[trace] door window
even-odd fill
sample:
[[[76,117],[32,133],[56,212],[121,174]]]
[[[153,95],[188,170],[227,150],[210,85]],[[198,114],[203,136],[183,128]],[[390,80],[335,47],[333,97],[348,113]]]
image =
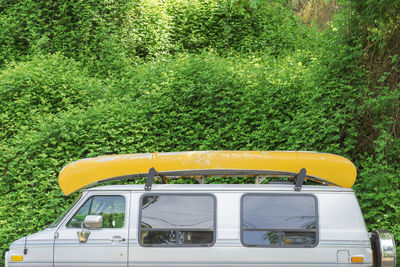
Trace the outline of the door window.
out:
[[[103,228],[121,228],[124,226],[125,204],[125,198],[121,196],[92,196],[85,202],[71,220],[66,224],[67,228],[80,228],[82,223],[87,215],[101,215],[103,218]]]
[[[215,240],[215,198],[211,195],[192,195],[152,194],[145,194],[141,200],[141,206],[139,238],[141,246],[211,246]]]

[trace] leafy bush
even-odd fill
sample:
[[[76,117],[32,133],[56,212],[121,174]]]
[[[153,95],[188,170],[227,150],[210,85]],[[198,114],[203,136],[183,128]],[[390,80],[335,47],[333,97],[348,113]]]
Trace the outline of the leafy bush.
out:
[[[400,107],[400,91],[398,75],[399,67],[397,43],[392,45],[391,40],[398,38],[399,32],[393,30],[393,19],[399,16],[398,9],[399,1],[384,1],[376,5],[370,1],[353,1],[350,5],[344,6],[343,12],[339,13],[331,28],[327,31],[329,40],[333,40],[337,49],[330,48],[334,56],[326,58],[324,64],[328,66],[331,73],[336,73],[339,78],[357,91],[352,95],[356,97],[354,103],[350,102],[351,108],[347,109],[353,119],[351,136],[351,155],[359,170],[359,178],[355,188],[369,229],[386,228],[393,232],[397,245],[398,259],[400,255],[399,213],[396,207],[400,198],[399,180],[400,160],[399,162],[400,144],[399,140],[400,128],[398,122]],[[349,18],[349,13],[354,14]]]
[[[266,2],[216,0],[212,1],[181,1],[175,0],[161,1],[139,0],[113,1],[96,0],[84,1],[66,1],[62,3],[51,1],[29,1],[18,2],[7,1],[0,4],[1,15],[0,20],[3,26],[0,30],[0,65],[13,60],[28,60],[32,54],[42,54],[60,52],[67,56],[83,62],[95,73],[103,75],[125,71],[126,66],[135,63],[138,58],[150,58],[182,51],[194,52],[205,49],[215,49],[221,53],[231,51],[244,52],[265,51],[278,55],[294,50],[312,42],[307,26],[302,25],[291,10],[284,8],[280,1]]]
[[[0,19],[2,27],[0,27],[0,66],[13,60],[29,60],[32,54],[43,54],[60,52],[67,56],[93,66],[96,71],[105,71],[111,67],[120,67],[119,61],[124,61],[125,55],[120,46],[120,38],[122,21],[127,11],[127,1],[90,0],[86,1],[48,1],[44,0],[38,1],[29,0],[25,1],[0,1]]]
[[[360,205],[364,213],[364,218],[369,230],[382,229],[389,229],[393,234],[395,238],[397,246],[397,252],[399,248],[400,232],[399,218],[400,198],[400,191],[398,186],[400,182],[400,167],[398,164],[388,163],[383,163],[375,157],[366,155],[360,161],[356,162],[359,167],[359,172],[357,184],[354,187],[358,197]]]
[[[34,57],[31,61],[19,63],[11,64],[8,69],[1,71],[0,76],[0,141],[4,141],[18,131],[23,130],[27,127],[35,127],[33,122],[35,118],[50,114],[55,114],[62,111],[68,110],[72,107],[79,107],[83,109],[95,99],[101,96],[104,88],[101,82],[90,77],[87,71],[83,70],[81,64],[58,54],[48,56],[42,56]]]
[[[277,55],[285,54],[287,51],[291,52],[299,48],[309,47],[312,42],[309,29],[299,23],[299,21],[292,11],[286,8],[278,1],[261,2],[245,1],[223,1],[170,1],[168,7],[168,13],[171,18],[171,32],[170,37],[175,48],[179,51],[191,51],[195,52],[204,49],[213,49],[223,54],[232,51],[248,53],[248,52],[265,51],[272,54]]]
[[[143,58],[150,57],[155,57],[168,54],[173,46],[170,36],[171,34],[171,17],[168,13],[166,7],[169,1],[136,0],[130,2],[126,18],[124,20],[124,24],[122,28],[123,35],[122,40],[123,46],[130,56]]]

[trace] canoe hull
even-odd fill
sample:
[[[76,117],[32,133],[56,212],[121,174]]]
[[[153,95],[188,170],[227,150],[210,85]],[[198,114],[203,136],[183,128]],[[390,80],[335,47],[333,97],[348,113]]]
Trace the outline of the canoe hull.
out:
[[[103,156],[79,160],[66,165],[59,174],[59,183],[64,194],[68,195],[82,188],[114,178],[127,178],[145,176],[153,166],[159,173],[172,175],[181,172],[183,177],[191,173],[203,173],[209,176],[220,176],[224,173],[228,174],[244,170],[243,176],[254,175],[263,175],[268,176],[298,173],[301,168],[306,168],[308,177],[314,177],[319,180],[350,189],[356,180],[356,170],[352,162],[340,156],[332,154],[311,152],[283,151],[194,151],[188,152],[150,153]]]

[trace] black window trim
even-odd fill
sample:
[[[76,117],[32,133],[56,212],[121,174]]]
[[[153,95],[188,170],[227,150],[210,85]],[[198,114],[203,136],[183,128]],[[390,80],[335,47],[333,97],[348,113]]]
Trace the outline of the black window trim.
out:
[[[70,222],[75,216],[78,213],[82,206],[86,204],[86,202],[92,198],[99,196],[110,196],[112,197],[119,196],[124,198],[124,203],[125,207],[124,214],[124,223],[122,227],[114,228],[99,228],[102,229],[122,229],[126,227],[127,209],[127,200],[125,195],[115,194],[116,195],[106,194],[107,195],[99,194],[92,194],[82,201],[82,204],[79,205],[73,215],[69,217],[63,225],[66,229],[79,229],[82,227],[69,227],[67,226]],[[93,201],[92,199],[89,209],[89,215],[90,213]]]
[[[241,196],[240,201],[240,240],[241,244],[245,247],[253,247],[276,248],[314,248],[318,246],[319,242],[319,216],[318,199],[315,195],[311,194],[302,194],[304,193],[299,194],[295,193],[292,194],[288,193],[246,193]],[[243,205],[243,199],[247,196],[279,196],[292,197],[307,196],[311,196],[315,201],[316,230],[308,229],[268,229],[264,228],[250,229],[244,229],[243,224],[243,214],[244,210]],[[285,245],[249,245],[244,242],[244,231],[264,231],[262,230],[269,231],[275,231],[284,232],[285,230],[289,230],[286,232],[304,232],[311,233],[316,232],[316,242],[312,245],[300,245],[302,244],[289,245],[283,246]]]
[[[171,248],[194,247],[213,247],[216,242],[217,220],[217,199],[214,194],[208,193],[145,193],[140,197],[139,204],[138,228],[137,238],[139,246],[146,247],[154,247]],[[141,225],[142,219],[142,202],[143,198],[150,195],[155,196],[167,195],[171,196],[211,196],[213,199],[213,209],[214,207],[213,216],[213,242],[209,244],[197,244],[177,245],[179,244],[173,245],[151,244],[143,244],[141,241],[141,233],[142,229]],[[143,228],[143,231],[168,231],[167,229],[161,228]],[[208,231],[202,227],[201,229],[191,228],[190,231]],[[184,231],[183,228],[178,231]]]

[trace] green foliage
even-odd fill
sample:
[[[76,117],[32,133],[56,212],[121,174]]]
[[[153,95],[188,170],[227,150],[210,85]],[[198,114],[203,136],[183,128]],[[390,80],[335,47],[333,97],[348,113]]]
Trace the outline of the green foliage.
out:
[[[142,58],[151,57],[155,57],[168,54],[173,46],[170,36],[171,34],[171,17],[167,11],[168,1],[135,0],[130,3],[126,17],[122,29],[123,34],[122,43],[124,48],[132,58],[136,56]]]
[[[8,1],[0,3],[0,20],[3,25],[0,30],[0,66],[7,61],[29,59],[29,55],[60,52],[67,56],[83,62],[93,71],[102,75],[124,71],[126,67],[141,58],[156,57],[182,51],[196,51],[206,49],[215,49],[221,53],[226,53],[231,50],[242,52],[267,51],[277,55],[300,48],[307,42],[313,42],[309,38],[309,31],[301,24],[291,10],[287,9],[278,1],[271,2],[243,1],[189,1],[173,0],[163,1],[141,0],[111,1],[91,0],[89,1],[24,1],[16,2]]]
[[[250,1],[173,1],[169,6],[169,14],[171,15],[172,31],[171,38],[177,49],[187,51],[194,51],[206,48],[215,49],[222,53],[232,50],[240,52],[244,52],[267,51],[273,54],[278,55],[285,53],[287,50],[292,51],[300,47],[304,47],[305,42],[310,41],[307,35],[308,31],[299,22],[293,14],[291,10],[285,9],[280,3],[270,2],[255,3]]]
[[[364,217],[369,230],[382,229],[389,229],[394,235],[397,245],[400,238],[399,211],[400,213],[400,191],[398,186],[400,182],[400,169],[398,164],[383,164],[373,156],[364,156],[364,158],[358,162],[359,170],[358,182],[354,189],[355,189],[358,196],[360,205],[364,213]]]
[[[0,74],[0,119],[0,142],[4,141],[18,131],[35,126],[33,122],[35,118],[50,114],[54,114],[76,107],[84,108],[95,99],[101,95],[104,90],[102,83],[98,80],[90,77],[80,64],[71,59],[70,59],[57,54],[49,56],[42,56],[34,57],[31,61],[11,64],[4,70]]]
[[[120,68],[125,56],[124,51],[120,49],[120,41],[118,36],[122,33],[120,27],[127,11],[127,1],[100,0],[78,1],[40,1],[29,0],[25,1],[0,1],[0,19],[1,23],[0,32],[0,66],[5,62],[29,59],[31,54],[43,54],[60,52],[67,56],[81,61],[92,66],[98,71],[105,71],[109,68]]]
[[[394,41],[400,39],[400,34],[398,30],[399,12],[400,1],[351,1],[345,3],[343,12],[339,14],[330,31],[330,39],[335,41],[341,52],[330,62],[335,64],[331,68],[344,78],[349,84],[357,89],[356,107],[351,109],[355,121],[353,125],[354,137],[352,141],[353,146],[352,157],[359,169],[359,180],[355,187],[369,229],[380,228],[389,229],[394,233],[397,244],[398,259],[400,255],[399,215],[397,207],[400,198],[399,179],[400,128],[398,123],[400,111],[400,80],[398,75],[400,67],[398,60],[399,42]],[[337,60],[344,60],[337,64]]]

